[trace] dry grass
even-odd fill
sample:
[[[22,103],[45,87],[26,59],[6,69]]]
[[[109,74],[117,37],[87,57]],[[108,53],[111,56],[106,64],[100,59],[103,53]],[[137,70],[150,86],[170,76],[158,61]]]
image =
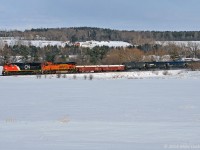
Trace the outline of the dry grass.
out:
[[[195,71],[200,70],[200,62],[194,62],[190,64],[189,67],[192,71]]]

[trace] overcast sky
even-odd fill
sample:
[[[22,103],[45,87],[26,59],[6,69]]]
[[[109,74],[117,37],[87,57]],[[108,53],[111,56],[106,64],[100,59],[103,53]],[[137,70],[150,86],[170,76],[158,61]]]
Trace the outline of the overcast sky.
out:
[[[200,30],[200,0],[0,0],[0,30],[5,29],[16,29],[21,30],[34,28],[61,27],[79,27],[83,26],[94,27],[99,27],[115,29],[126,30],[171,30],[175,31],[186,30]]]

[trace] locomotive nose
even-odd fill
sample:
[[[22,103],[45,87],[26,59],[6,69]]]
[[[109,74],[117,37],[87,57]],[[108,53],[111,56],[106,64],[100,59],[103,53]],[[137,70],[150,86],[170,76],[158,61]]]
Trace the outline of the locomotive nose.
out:
[[[8,68],[7,67],[3,67],[3,71],[6,71]]]

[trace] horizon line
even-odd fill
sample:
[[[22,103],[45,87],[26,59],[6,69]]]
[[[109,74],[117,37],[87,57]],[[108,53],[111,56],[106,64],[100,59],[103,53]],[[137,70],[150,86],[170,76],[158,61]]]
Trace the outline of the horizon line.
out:
[[[158,30],[142,29],[138,30],[130,29],[132,30],[128,29],[121,29],[113,28],[105,27],[101,27],[85,26],[74,26],[69,27],[36,27],[23,29],[11,28],[5,29],[7,28],[3,29],[3,28],[1,29],[0,27],[0,31],[12,32],[13,31],[19,31],[23,32],[31,30],[44,29],[63,29],[78,28],[90,28],[105,29],[119,31],[137,32],[200,32],[200,30]]]

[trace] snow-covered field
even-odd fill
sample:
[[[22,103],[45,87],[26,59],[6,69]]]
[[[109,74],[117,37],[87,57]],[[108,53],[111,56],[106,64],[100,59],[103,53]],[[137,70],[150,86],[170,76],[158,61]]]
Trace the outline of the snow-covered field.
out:
[[[30,45],[42,48],[49,45],[50,46],[52,46],[65,47],[67,43],[67,45],[72,45],[74,44],[69,41],[56,41],[38,40],[22,40],[16,37],[0,37],[0,46],[2,47],[6,46],[4,45],[6,44],[10,46],[19,45],[23,45],[30,46]],[[96,46],[100,46],[117,47],[125,47],[132,46],[132,44],[122,41],[96,41],[92,40],[90,41],[78,42],[77,40],[76,44],[80,44],[81,47],[85,47],[92,48]],[[155,41],[155,43],[163,45],[174,44],[179,46],[194,47],[200,47],[200,41]]]
[[[84,42],[79,42],[79,43],[81,47],[85,47],[94,48],[96,46],[100,46],[101,48],[101,46],[116,47],[124,47],[133,46],[131,44],[126,42],[120,41],[88,41]]]
[[[49,45],[50,46],[65,47],[67,45],[72,45],[74,44],[69,41],[56,41],[38,40],[20,40],[16,38],[12,37],[4,39],[5,38],[0,37],[0,46],[2,47],[6,46],[4,45],[6,44],[10,46],[19,45],[31,46],[30,45],[42,48]],[[126,42],[120,41],[96,41],[92,40],[94,41],[76,42],[79,43],[81,47],[85,47],[92,48],[96,46],[100,46],[117,47],[126,47],[131,46],[131,44]]]
[[[200,41],[156,41],[157,44],[165,45],[174,44],[178,46],[195,47],[198,47],[199,49],[200,45]]]
[[[3,40],[3,44],[2,45],[4,46],[6,44],[10,46],[19,45],[19,44],[27,46],[34,46],[42,48],[49,45],[50,46],[65,47],[67,43],[68,45],[69,43],[69,41],[64,42],[62,41],[55,41],[39,40],[21,40],[15,39],[11,39],[9,40]]]
[[[73,74],[58,78],[54,75],[42,76],[40,80],[33,76],[14,76],[6,77],[0,76],[0,149],[5,150],[61,150],[65,149],[70,150],[127,150],[140,149],[144,150],[148,149],[153,150],[185,148],[183,149],[200,148],[199,136],[200,134],[200,103],[199,99],[200,95],[199,89],[200,81],[200,72],[192,72],[180,70],[174,70],[163,73],[163,71],[147,72],[109,73],[93,74],[94,80],[84,79],[84,74],[76,75],[76,80]],[[86,74],[88,79],[90,74]]]

